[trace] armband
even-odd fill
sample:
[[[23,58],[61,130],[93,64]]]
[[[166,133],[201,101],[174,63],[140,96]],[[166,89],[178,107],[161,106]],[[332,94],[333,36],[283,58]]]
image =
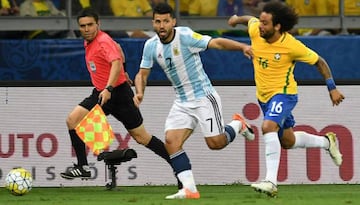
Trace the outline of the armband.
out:
[[[326,84],[329,92],[330,91],[336,89],[336,85],[333,79],[334,78],[328,78],[327,80],[326,78]]]

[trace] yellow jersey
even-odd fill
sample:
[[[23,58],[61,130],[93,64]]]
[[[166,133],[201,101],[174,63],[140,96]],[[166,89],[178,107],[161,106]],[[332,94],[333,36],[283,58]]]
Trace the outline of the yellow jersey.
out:
[[[328,5],[327,4],[329,0],[308,0],[304,1],[296,0],[286,0],[286,3],[296,9],[294,10],[301,16],[326,16],[330,15],[330,13],[326,5]],[[330,0],[333,1],[335,0]]]
[[[219,0],[194,0],[189,3],[189,15],[208,16],[217,16],[217,12],[218,4]]]
[[[180,0],[179,2],[179,6],[180,8],[179,7],[180,12],[187,13],[188,13],[190,0]],[[169,0],[167,1],[170,6],[175,10],[175,0]]]
[[[145,16],[146,13],[152,11],[152,9],[150,3],[146,0],[110,0],[110,5],[112,10],[114,14],[114,16],[131,17],[141,17]]]
[[[86,8],[91,6],[90,0],[79,0],[80,4],[81,4],[82,8]]]
[[[1,0],[1,5],[2,7],[0,8],[5,8],[9,9],[11,6],[8,0]]]
[[[312,65],[316,63],[319,58],[318,54],[293,37],[292,35],[286,32],[275,42],[270,44],[265,39],[260,36],[259,28],[260,20],[254,17],[249,20],[248,25],[248,30],[251,41],[251,45],[253,50],[253,63],[255,76],[256,90],[256,95],[260,102],[267,102],[272,97],[277,94],[297,94],[297,83],[294,77],[295,61],[307,63]]]
[[[344,3],[344,11],[345,15],[354,16],[359,16],[360,14],[360,0],[345,0]],[[330,5],[333,12],[331,13],[334,15],[339,15],[339,1],[336,1],[328,0]]]

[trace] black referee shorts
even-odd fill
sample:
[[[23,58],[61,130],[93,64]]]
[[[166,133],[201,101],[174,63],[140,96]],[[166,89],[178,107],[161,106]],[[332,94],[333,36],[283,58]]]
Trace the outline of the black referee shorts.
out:
[[[111,94],[111,99],[102,106],[103,110],[106,115],[112,115],[123,124],[125,128],[129,130],[139,127],[143,122],[143,118],[141,114],[139,109],[135,106],[133,100],[134,94],[129,84],[126,82],[114,88]],[[90,110],[98,103],[99,99],[99,92],[94,88],[90,96],[84,99],[79,105],[89,110]]]

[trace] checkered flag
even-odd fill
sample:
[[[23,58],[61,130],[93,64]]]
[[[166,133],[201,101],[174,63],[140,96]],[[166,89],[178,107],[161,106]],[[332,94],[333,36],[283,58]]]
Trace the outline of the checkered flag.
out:
[[[92,150],[94,154],[98,155],[102,151],[108,148],[113,141],[115,137],[112,129],[110,125],[107,120],[107,118],[99,104],[96,104],[90,111],[81,121],[75,128],[77,134],[88,147]]]

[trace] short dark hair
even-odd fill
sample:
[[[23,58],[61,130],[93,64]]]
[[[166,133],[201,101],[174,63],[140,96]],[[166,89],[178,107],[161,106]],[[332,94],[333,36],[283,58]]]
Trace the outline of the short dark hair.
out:
[[[79,23],[79,19],[83,17],[92,17],[94,18],[96,23],[98,23],[99,17],[99,15],[96,10],[90,7],[89,7],[82,9],[79,13],[77,17],[77,20]]]
[[[269,2],[271,3],[266,3],[263,9],[263,13],[264,12],[272,14],[272,21],[273,25],[279,24],[281,25],[280,32],[282,33],[288,31],[290,31],[298,22],[298,16],[293,7],[288,7],[285,3],[277,2]]]
[[[169,4],[165,3],[160,3],[156,5],[153,10],[153,19],[155,14],[171,14],[169,15],[173,18],[175,18],[174,10],[172,8]]]

